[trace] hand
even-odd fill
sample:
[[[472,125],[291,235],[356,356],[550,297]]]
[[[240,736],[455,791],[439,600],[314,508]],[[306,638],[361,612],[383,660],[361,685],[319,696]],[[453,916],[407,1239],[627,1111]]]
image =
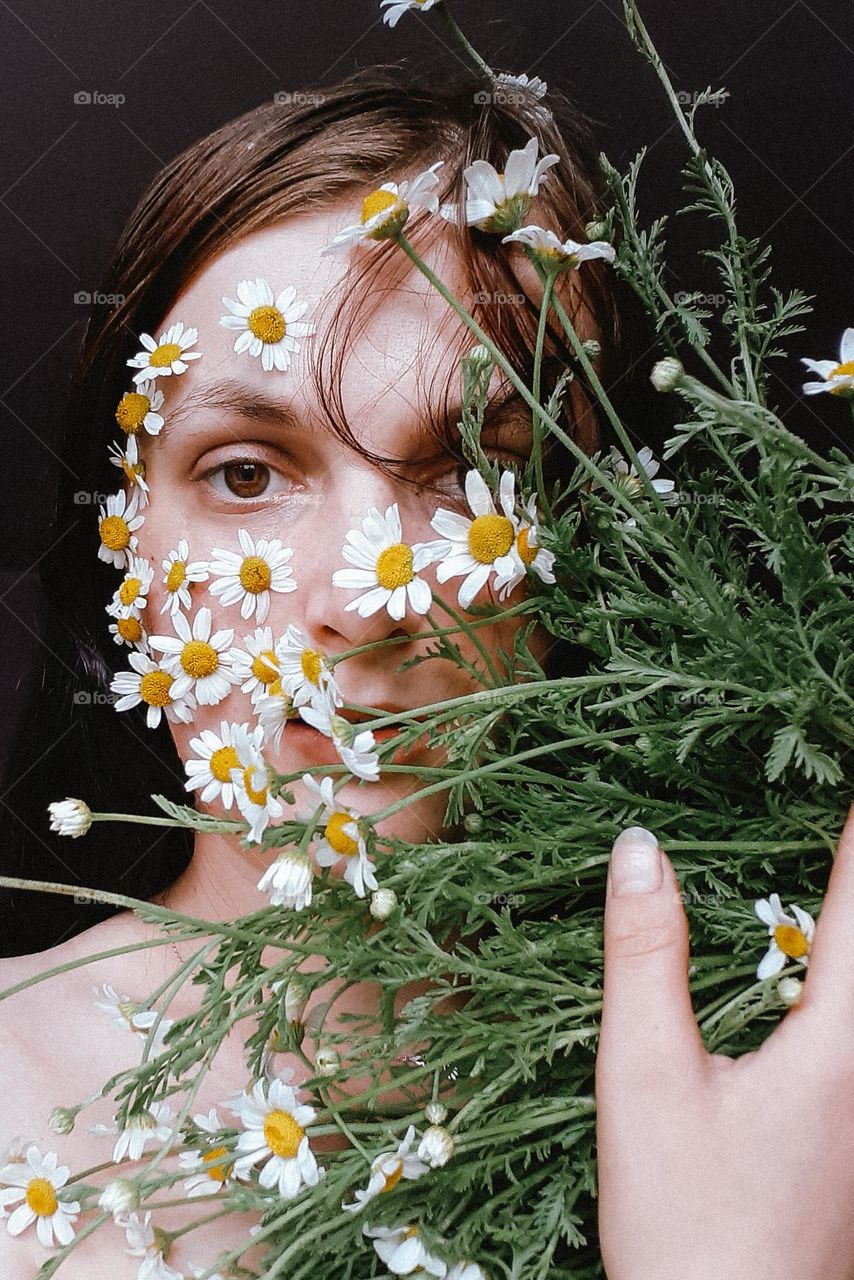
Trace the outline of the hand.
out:
[[[604,1001],[596,1073],[600,1245],[608,1280],[851,1280],[854,1275],[854,805],[840,841],[812,944],[802,997],[759,1048],[736,1059],[706,1051],[694,1016],[688,982],[689,933],[675,871],[650,832],[636,826],[621,833],[612,851],[606,897]],[[621,866],[637,881],[645,864],[661,882],[647,891],[616,892]]]

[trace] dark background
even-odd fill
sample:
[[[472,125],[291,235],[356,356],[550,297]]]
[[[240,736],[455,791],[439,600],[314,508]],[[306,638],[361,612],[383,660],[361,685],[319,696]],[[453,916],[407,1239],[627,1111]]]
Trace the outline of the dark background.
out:
[[[279,92],[332,83],[358,65],[401,60],[451,64],[460,54],[437,15],[404,14],[394,32],[382,23],[378,0],[116,0],[0,0],[3,86],[0,234],[2,242],[4,344],[0,380],[0,680],[0,803],[0,824],[11,817],[6,797],[18,776],[9,748],[27,672],[38,657],[41,604],[35,569],[46,548],[61,410],[89,309],[78,297],[95,291],[123,223],[159,166],[210,129]],[[803,399],[800,355],[834,359],[843,327],[852,324],[852,167],[854,163],[854,11],[849,0],[678,3],[673,0],[647,0],[641,11],[677,89],[691,95],[709,85],[729,91],[722,105],[701,110],[699,136],[734,176],[741,234],[770,240],[775,284],[785,293],[797,286],[816,297],[806,333],[790,340],[791,356],[776,364],[775,404],[791,426],[823,445],[851,432],[849,407],[835,398]],[[498,70],[533,73],[562,88],[591,116],[600,146],[621,170],[641,146],[648,146],[642,208],[646,221],[678,207],[683,142],[654,73],[628,41],[619,0],[453,0],[452,12],[476,47]],[[713,281],[697,272],[698,220],[670,218],[671,264],[675,287],[709,288]],[[125,95],[119,106],[75,101],[80,93]]]

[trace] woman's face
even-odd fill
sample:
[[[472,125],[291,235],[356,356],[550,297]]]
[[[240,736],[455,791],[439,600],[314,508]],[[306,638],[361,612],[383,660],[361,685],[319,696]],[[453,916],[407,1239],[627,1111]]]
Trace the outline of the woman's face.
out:
[[[344,607],[361,593],[333,585],[333,570],[348,567],[341,553],[348,530],[360,530],[369,508],[399,507],[404,543],[437,539],[429,520],[439,505],[470,515],[462,486],[465,470],[444,454],[426,425],[427,397],[439,408],[459,351],[459,330],[448,323],[448,305],[415,270],[398,286],[373,296],[355,334],[349,335],[340,398],[351,432],[369,450],[398,460],[396,472],[439,488],[420,490],[363,459],[326,425],[307,368],[307,344],[319,342],[342,295],[337,291],[348,264],[346,255],[319,253],[354,212],[348,203],[333,210],[296,217],[246,236],[214,259],[185,289],[157,329],[156,338],[177,320],[197,329],[200,357],[182,374],[158,378],[166,425],[158,437],[138,435],[151,495],[138,536],[138,554],[147,557],[155,571],[144,620],[149,635],[175,635],[170,613],[160,611],[165,598],[161,563],[183,537],[189,544],[189,560],[208,560],[216,547],[239,553],[238,530],[290,546],[295,591],[271,592],[267,625],[276,639],[292,622],[306,632],[310,646],[328,655],[397,635],[401,643],[345,660],[334,671],[344,702],[378,707],[411,708],[465,694],[480,685],[450,659],[433,657],[400,673],[395,668],[436,643],[415,637],[428,623],[409,609],[399,623],[384,608],[366,618]],[[289,285],[308,306],[301,319],[316,326],[286,370],[265,370],[259,358],[234,350],[236,331],[221,325],[225,297],[236,300],[238,282],[259,278],[269,282],[275,297]],[[278,747],[264,746],[265,757],[280,773],[340,762],[330,740],[298,718],[287,721]],[[234,684],[227,698],[213,706],[196,706],[191,723],[168,722],[179,753],[184,761],[195,755],[189,741],[207,727],[219,734],[221,721],[256,723],[250,696]],[[382,773],[379,782],[346,784],[339,798],[358,812],[374,812],[426,784],[409,773]],[[379,828],[414,841],[439,837],[447,793],[439,793],[399,811]],[[235,647],[254,634],[258,619],[241,617],[240,602],[224,606],[207,581],[193,585],[189,621],[203,605],[212,612],[212,629],[233,628]],[[530,443],[529,414],[519,402],[488,437],[497,458],[524,460]],[[499,649],[512,652],[516,618],[477,631],[500,671]],[[448,249],[440,245],[424,254],[456,293],[460,287]],[[395,763],[441,764],[441,750],[417,743],[408,756],[396,754]],[[433,565],[422,575],[456,609],[460,577],[439,586]],[[455,638],[467,659],[482,662],[466,635]],[[441,626],[452,622],[435,602],[432,614]],[[293,784],[298,804],[310,805],[300,782]],[[504,602],[511,605],[524,597],[524,582]],[[548,637],[538,631],[535,652],[544,653]],[[459,373],[452,373],[452,392],[461,386]],[[222,815],[219,803],[198,806]],[[486,586],[476,602],[493,598]]]

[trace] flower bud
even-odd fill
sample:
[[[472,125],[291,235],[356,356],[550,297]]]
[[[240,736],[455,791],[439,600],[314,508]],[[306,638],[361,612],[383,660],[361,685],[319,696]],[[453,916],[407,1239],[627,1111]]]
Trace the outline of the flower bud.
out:
[[[430,1102],[425,1109],[425,1117],[430,1125],[442,1125],[447,1116],[447,1108],[442,1104],[438,1102]]]
[[[585,234],[589,242],[600,240],[610,240],[610,236],[608,222],[601,220],[597,220],[589,222],[585,227]]]
[[[582,346],[585,353],[590,360],[596,359],[599,355],[601,351],[601,345],[599,341],[595,339],[587,339],[583,341]]]
[[[451,1157],[454,1150],[454,1138],[446,1128],[438,1125],[432,1125],[423,1133],[417,1152],[418,1157],[432,1168],[442,1167]]]
[[[139,1204],[139,1195],[136,1186],[131,1182],[125,1179],[117,1179],[107,1183],[98,1201],[98,1205],[103,1211],[112,1213],[116,1217],[120,1214],[137,1208]]]
[[[794,1007],[800,1002],[803,989],[803,984],[801,980],[795,977],[788,976],[780,979],[777,984],[777,992],[782,1002],[788,1007]]]
[[[470,834],[479,834],[483,829],[484,824],[482,815],[478,813],[468,813],[464,819],[464,826],[466,831]]]
[[[493,357],[487,347],[482,344],[478,344],[469,351],[467,358],[470,361],[473,368],[484,369],[493,362]]]
[[[388,919],[398,906],[397,894],[391,889],[383,888],[372,891],[369,908],[370,913],[375,919],[380,920]]]
[[[338,1071],[340,1067],[340,1057],[337,1051],[332,1048],[319,1048],[315,1056],[315,1071],[318,1076],[334,1076]]]
[[[284,999],[284,1005],[286,1020],[292,1024],[302,1022],[308,995],[306,981],[298,975],[294,975],[289,979],[285,988]]]
[[[66,1108],[58,1106],[51,1111],[48,1124],[52,1132],[62,1135],[68,1135],[73,1131],[78,1108]]]
[[[680,361],[673,357],[667,357],[655,363],[651,375],[651,381],[656,390],[663,392],[673,391],[681,382],[685,371]]]
[[[48,808],[51,818],[50,829],[62,835],[74,837],[80,837],[88,831],[92,821],[92,813],[88,805],[83,800],[72,798],[66,798],[65,800],[49,803]]]

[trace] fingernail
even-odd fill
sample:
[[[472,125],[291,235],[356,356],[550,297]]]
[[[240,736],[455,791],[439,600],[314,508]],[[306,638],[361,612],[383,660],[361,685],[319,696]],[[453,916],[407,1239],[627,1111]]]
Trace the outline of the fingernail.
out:
[[[657,890],[662,885],[662,866],[658,841],[652,832],[642,826],[632,826],[624,829],[618,836],[613,845],[610,861],[612,887],[615,894],[626,894],[650,892]]]

